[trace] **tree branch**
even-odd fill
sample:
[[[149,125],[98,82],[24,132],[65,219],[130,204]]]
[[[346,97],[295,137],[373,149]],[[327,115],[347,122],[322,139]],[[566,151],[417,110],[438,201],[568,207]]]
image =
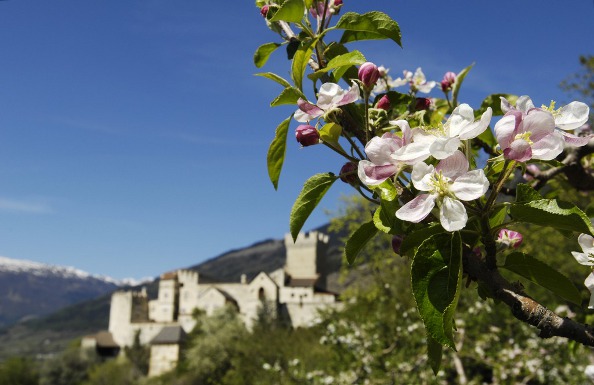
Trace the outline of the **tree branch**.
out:
[[[514,317],[539,329],[539,335],[542,339],[556,336],[563,337],[590,346],[594,346],[594,329],[589,326],[558,315],[525,294],[521,288],[515,286],[504,278],[497,269],[488,269],[482,258],[471,252],[466,252],[463,259],[464,271],[472,278],[484,283],[494,298],[506,304],[511,310]]]

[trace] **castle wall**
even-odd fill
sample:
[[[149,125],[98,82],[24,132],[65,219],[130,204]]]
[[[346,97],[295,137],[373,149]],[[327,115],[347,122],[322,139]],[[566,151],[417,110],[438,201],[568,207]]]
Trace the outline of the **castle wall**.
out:
[[[172,370],[175,369],[179,357],[180,349],[179,345],[175,344],[160,344],[151,346],[149,370],[148,377],[157,376]]]
[[[294,243],[290,234],[285,235],[285,244],[287,253],[285,269],[286,273],[294,279],[312,279],[317,278],[320,274],[317,262],[318,256],[324,256],[328,241],[328,236],[317,232],[311,232],[307,234],[300,233]]]

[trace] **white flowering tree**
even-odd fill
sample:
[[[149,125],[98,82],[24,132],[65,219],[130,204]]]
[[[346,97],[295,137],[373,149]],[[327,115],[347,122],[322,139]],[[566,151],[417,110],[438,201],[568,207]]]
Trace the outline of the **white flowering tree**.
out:
[[[481,105],[474,108],[459,101],[459,92],[471,66],[457,73],[447,72],[441,82],[428,81],[420,68],[414,72],[405,70],[402,77],[391,79],[387,69],[368,61],[362,52],[348,49],[351,42],[385,39],[401,45],[399,25],[387,15],[377,11],[361,14],[342,11],[342,0],[256,0],[257,5],[267,26],[280,37],[280,41],[262,44],[254,55],[255,66],[262,68],[272,53],[283,46],[290,60],[290,80],[268,71],[257,74],[282,85],[282,92],[272,101],[271,106],[295,105],[296,111],[278,126],[268,152],[268,172],[274,187],[278,186],[285,155],[289,128],[295,125],[295,137],[301,146],[323,145],[346,160],[340,172],[316,174],[307,180],[293,207],[290,218],[290,231],[295,238],[312,212],[331,186],[338,180],[348,183],[365,198],[375,204],[373,219],[355,230],[345,244],[345,257],[351,264],[366,243],[382,232],[394,235],[393,245],[400,255],[411,257],[411,281],[412,293],[427,336],[428,362],[437,374],[440,368],[444,347],[455,351],[457,338],[455,316],[464,282],[476,284],[481,299],[491,298],[508,306],[510,313],[520,321],[535,327],[542,338],[558,336],[594,347],[594,329],[550,310],[507,278],[513,273],[542,286],[570,303],[582,306],[585,300],[573,283],[556,269],[528,254],[515,250],[522,242],[522,235],[513,229],[522,224],[550,227],[578,240],[582,250],[573,254],[578,263],[594,266],[594,228],[587,214],[573,203],[556,198],[554,179],[562,178],[575,189],[588,192],[594,189],[594,174],[590,167],[594,144],[587,125],[590,110],[586,104],[576,101],[560,108],[553,105],[537,107],[529,97],[499,94],[487,96]],[[443,91],[443,98],[428,99],[420,96],[437,86]],[[594,291],[594,274],[586,279],[587,288]],[[314,91],[311,96],[305,95],[308,82]],[[393,89],[408,86],[406,94]],[[339,41],[327,41],[333,35],[339,35]],[[573,260],[571,255],[558,257]]]

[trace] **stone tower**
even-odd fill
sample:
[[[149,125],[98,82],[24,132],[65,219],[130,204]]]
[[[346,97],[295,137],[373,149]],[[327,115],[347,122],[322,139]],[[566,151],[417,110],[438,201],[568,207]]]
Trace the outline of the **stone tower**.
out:
[[[316,281],[318,286],[325,287],[326,276],[325,272],[320,269],[321,265],[321,261],[325,256],[328,244],[328,236],[324,234],[313,231],[307,234],[303,233],[299,234],[295,243],[290,234],[285,234],[286,258],[285,271],[291,278],[291,282],[304,281]]]

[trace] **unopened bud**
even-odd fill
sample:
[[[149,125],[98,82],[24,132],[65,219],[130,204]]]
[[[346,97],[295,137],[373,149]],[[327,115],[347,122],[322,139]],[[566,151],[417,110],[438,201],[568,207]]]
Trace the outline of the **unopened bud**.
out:
[[[403,236],[399,235],[394,235],[392,239],[392,246],[393,250],[396,254],[400,254],[401,247],[404,239]]]
[[[417,111],[428,110],[431,105],[431,100],[427,98],[416,98],[416,102],[415,109]]]
[[[512,230],[506,229],[501,229],[498,235],[496,242],[500,248],[512,248],[516,249],[520,246],[523,240],[523,236],[518,232]]]
[[[340,177],[341,181],[342,181],[349,184],[354,185],[358,184],[359,180],[357,174],[356,176],[356,172],[358,165],[352,162],[346,162],[342,167],[340,171]]]
[[[334,0],[334,4],[333,5],[337,7],[340,6],[342,6],[343,2],[342,0]]]
[[[301,125],[297,127],[295,132],[297,141],[304,147],[314,145],[319,143],[320,136],[318,130],[314,127],[310,125]]]
[[[391,105],[389,98],[388,99],[387,95],[385,95],[377,102],[376,107],[376,108],[386,110],[386,111],[390,109]]]
[[[262,16],[262,17],[266,18],[269,8],[269,6],[268,5],[264,5],[260,10],[260,12]]]
[[[365,87],[369,89],[373,88],[373,87],[379,78],[380,74],[377,66],[371,62],[367,62],[362,64],[358,72],[358,77]]]
[[[456,74],[452,72],[446,72],[441,82],[441,87],[443,92],[447,92],[447,91],[451,90],[452,87],[456,80]]]

